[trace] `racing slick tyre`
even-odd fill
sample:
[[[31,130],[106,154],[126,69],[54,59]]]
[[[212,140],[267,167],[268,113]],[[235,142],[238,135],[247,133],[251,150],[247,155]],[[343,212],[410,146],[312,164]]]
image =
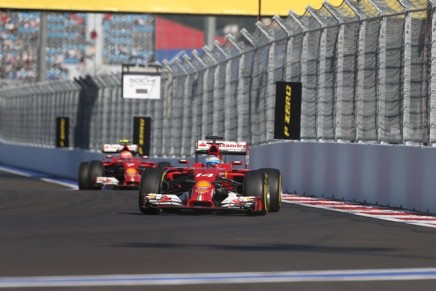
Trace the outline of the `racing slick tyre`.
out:
[[[270,204],[270,196],[268,188],[268,184],[267,175],[262,171],[248,171],[245,176],[244,183],[244,191],[243,196],[253,196],[261,198],[262,208],[253,214],[265,215],[269,212]]]
[[[270,194],[270,206],[269,211],[272,212],[278,212],[281,208],[282,185],[282,179],[281,175],[280,170],[272,168],[264,168],[258,170],[266,173],[268,177],[268,181]]]
[[[97,177],[101,177],[104,176],[104,167],[102,162],[100,161],[95,160],[90,162],[89,178],[90,184],[90,189],[99,189],[99,185],[98,187],[96,183],[97,181]]]
[[[150,168],[142,174],[141,179],[139,190],[139,208],[142,213],[147,214],[160,214],[160,209],[149,208],[144,204],[146,203],[145,196],[148,193],[161,193],[161,188],[163,172],[161,168]]]
[[[88,162],[81,162],[79,168],[78,178],[78,182],[79,190],[88,190],[90,187],[89,173],[90,171],[90,163]]]

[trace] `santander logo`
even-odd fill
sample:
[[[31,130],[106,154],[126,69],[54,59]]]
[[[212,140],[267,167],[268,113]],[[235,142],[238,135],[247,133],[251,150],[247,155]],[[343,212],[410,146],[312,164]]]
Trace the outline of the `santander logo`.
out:
[[[218,144],[219,148],[226,149],[236,149],[240,150],[242,149],[246,149],[247,145],[247,143],[246,142],[242,142],[224,141],[218,141]],[[208,145],[208,142],[203,140],[202,140],[198,142],[197,147],[201,149],[205,149],[209,148],[210,144],[210,141]]]
[[[238,143],[224,143],[219,145],[220,148],[246,148],[246,143],[242,143],[236,142]]]

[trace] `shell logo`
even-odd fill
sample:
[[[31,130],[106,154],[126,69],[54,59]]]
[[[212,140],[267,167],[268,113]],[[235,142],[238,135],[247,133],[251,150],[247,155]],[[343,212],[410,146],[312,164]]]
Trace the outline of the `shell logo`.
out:
[[[135,175],[137,171],[135,170],[137,169],[132,168],[128,168],[126,171],[127,174],[130,175]]]
[[[197,182],[196,187],[198,191],[204,191],[210,189],[212,186],[210,182],[205,180],[200,180],[202,181]]]

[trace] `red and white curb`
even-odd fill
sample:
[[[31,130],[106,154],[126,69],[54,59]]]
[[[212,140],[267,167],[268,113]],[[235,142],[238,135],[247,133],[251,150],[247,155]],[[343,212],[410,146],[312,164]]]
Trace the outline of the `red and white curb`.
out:
[[[411,211],[404,210],[396,210],[384,207],[364,205],[356,203],[330,200],[322,198],[301,196],[292,194],[282,194],[282,202],[301,205],[309,207],[317,208],[363,216],[378,219],[417,225],[427,227],[436,228],[436,216],[433,216]]]

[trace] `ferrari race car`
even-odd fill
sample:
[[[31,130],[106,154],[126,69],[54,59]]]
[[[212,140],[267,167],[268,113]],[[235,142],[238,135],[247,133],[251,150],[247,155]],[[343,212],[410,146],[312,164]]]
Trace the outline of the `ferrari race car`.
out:
[[[139,210],[145,214],[159,214],[165,211],[171,211],[192,210],[196,212],[216,213],[233,212],[255,215],[265,215],[269,212],[276,212],[280,211],[282,190],[281,183],[281,174],[278,169],[268,168],[253,170],[248,170],[248,146],[246,142],[222,141],[223,137],[207,136],[205,140],[198,140],[195,151],[195,161],[191,166],[189,160],[178,160],[186,166],[148,169],[142,176],[139,191]],[[229,155],[245,155],[245,168],[243,162],[234,160],[228,163],[223,161],[223,157],[227,159]],[[203,162],[198,161],[203,158]]]
[[[169,162],[157,162],[149,161],[147,156],[138,157],[137,152],[138,146],[135,144],[131,144],[126,140],[121,140],[119,144],[105,144],[102,151],[105,155],[102,161],[96,160],[89,162],[81,162],[79,169],[78,178],[79,190],[122,189],[128,189],[137,190],[140,184],[142,174],[144,170],[151,168],[156,168],[161,169],[172,166]]]

